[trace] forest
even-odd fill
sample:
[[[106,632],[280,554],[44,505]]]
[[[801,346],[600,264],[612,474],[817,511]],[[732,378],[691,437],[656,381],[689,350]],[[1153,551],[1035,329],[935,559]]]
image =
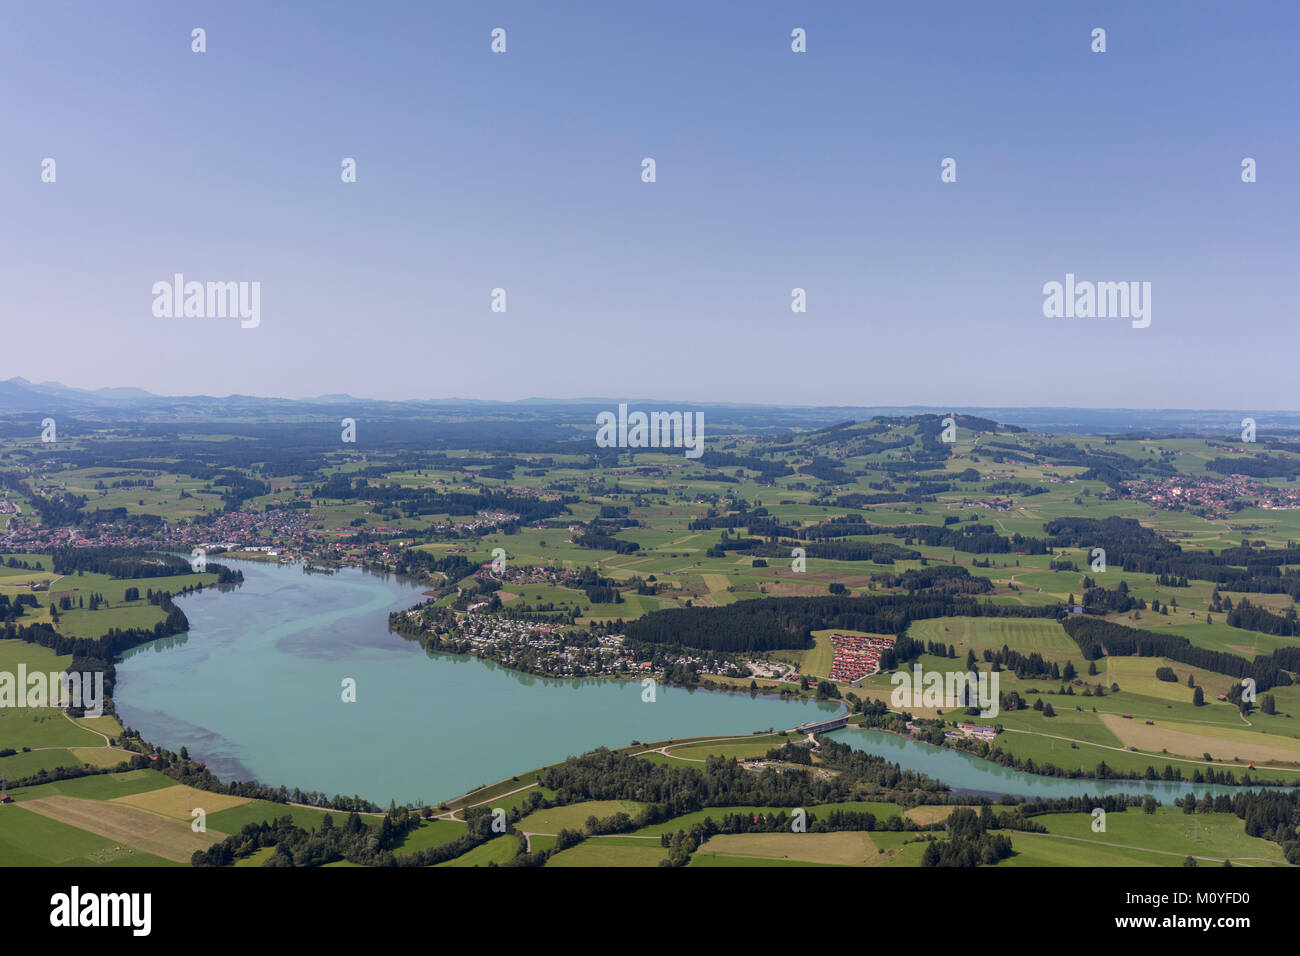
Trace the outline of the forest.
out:
[[[651,645],[680,646],[727,652],[756,652],[777,649],[805,649],[812,646],[812,630],[834,628],[903,636],[912,621],[945,616],[975,616],[1039,618],[1059,616],[1061,608],[999,605],[932,591],[912,594],[831,595],[824,597],[797,597],[742,600],[729,605],[659,610],[626,624],[627,641]]]

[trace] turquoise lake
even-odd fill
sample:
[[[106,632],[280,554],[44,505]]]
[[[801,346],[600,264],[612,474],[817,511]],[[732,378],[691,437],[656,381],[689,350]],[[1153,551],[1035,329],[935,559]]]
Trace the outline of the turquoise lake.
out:
[[[422,601],[421,587],[400,579],[345,568],[332,575],[305,573],[299,566],[236,562],[246,577],[242,585],[222,591],[212,589],[177,600],[191,622],[189,633],[152,642],[128,652],[118,666],[116,702],[121,719],[153,742],[174,751],[184,746],[224,781],[256,779],[267,784],[365,797],[376,802],[439,802],[478,787],[601,746],[620,747],[632,742],[784,729],[843,710],[840,705],[659,686],[655,703],[644,703],[639,682],[549,679],[525,675],[476,658],[431,653],[387,630],[387,614]],[[845,728],[830,737],[943,781],[958,790],[1049,797],[1149,792],[1164,802],[1188,792],[1233,792],[1234,788],[1163,782],[1074,780],[1025,774],[962,753],[878,731]],[[342,702],[343,679],[356,680],[357,702]]]
[[[224,781],[256,779],[270,785],[362,796],[376,802],[436,802],[596,747],[683,737],[783,729],[842,710],[842,706],[659,686],[653,703],[643,702],[640,682],[557,680],[525,675],[476,658],[426,653],[419,645],[387,631],[388,613],[423,601],[420,585],[347,568],[332,575],[303,573],[302,567],[237,561],[245,583],[222,592],[214,588],[176,600],[190,621],[190,632],[145,644],[127,653],[119,665],[115,701],[122,721],[156,744],[175,751],[184,746]],[[342,702],[343,679],[356,679],[356,703]]]

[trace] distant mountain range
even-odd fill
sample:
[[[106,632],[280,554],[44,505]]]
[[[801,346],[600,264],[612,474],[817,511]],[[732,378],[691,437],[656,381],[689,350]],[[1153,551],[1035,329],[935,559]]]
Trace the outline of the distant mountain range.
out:
[[[163,396],[135,387],[83,389],[56,382],[33,383],[19,376],[0,381],[0,422],[26,422],[46,416],[65,416],[89,422],[188,423],[222,421],[299,421],[363,415],[377,421],[433,420],[437,421],[592,422],[599,411],[616,409],[620,401],[643,411],[701,411],[712,426],[757,431],[816,428],[850,420],[865,420],[877,416],[962,413],[1020,426],[1032,431],[1100,434],[1191,433],[1230,434],[1240,431],[1242,418],[1252,417],[1262,432],[1300,432],[1300,412],[1263,410],[1091,409],[1052,407],[909,406],[794,406],[597,397],[563,399],[537,398],[507,401],[456,398],[397,401],[362,398],[346,394],[330,394],[301,399],[249,396]]]

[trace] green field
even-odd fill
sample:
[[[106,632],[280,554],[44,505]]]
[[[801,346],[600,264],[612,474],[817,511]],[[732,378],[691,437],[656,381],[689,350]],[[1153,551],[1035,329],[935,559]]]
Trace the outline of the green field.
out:
[[[909,628],[908,636],[916,640],[927,642],[934,641],[955,646],[958,662],[964,662],[968,651],[973,650],[981,662],[983,650],[998,650],[1004,645],[1026,654],[1037,652],[1047,660],[1062,663],[1072,659],[1078,667],[1083,664],[1078,646],[1055,621],[988,618],[936,618],[916,622]]]
[[[6,781],[14,781],[35,775],[41,770],[49,771],[59,767],[81,767],[87,763],[66,748],[53,748],[44,750],[37,750],[25,753],[20,752],[8,757],[0,757],[0,773]]]
[[[487,866],[491,863],[501,864],[507,862],[515,856],[519,848],[519,838],[513,834],[503,834],[477,846],[452,860],[437,864],[441,867],[464,867]]]
[[[782,734],[764,734],[748,739],[719,741],[711,743],[693,744],[686,744],[670,747],[667,752],[671,757],[683,760],[703,762],[708,756],[716,756],[740,759],[748,759],[765,756],[769,750],[783,746],[790,738]]]
[[[1230,858],[1234,861],[1286,863],[1278,844],[1245,835],[1243,821],[1234,815],[1223,813],[1205,813],[1185,814],[1178,808],[1162,807],[1147,815],[1137,808],[1105,815],[1106,832],[1092,832],[1093,815],[1079,813],[1045,814],[1035,818],[1046,826],[1051,833],[1101,844],[1109,843],[1185,855]]]
[[[55,795],[61,795],[93,800],[110,800],[120,797],[173,786],[176,782],[158,771],[144,769],[118,773],[101,774],[52,782],[20,788],[10,791],[11,797],[20,802],[25,800]]]
[[[594,816],[600,819],[622,812],[634,817],[646,805],[630,801],[588,801],[569,805],[535,811],[522,819],[516,826],[521,832],[556,834],[562,829],[582,830],[589,817]]]
[[[724,816],[738,814],[759,815],[790,813],[794,808],[747,806],[724,807],[709,808],[684,814],[667,821],[650,825],[633,832],[639,836],[672,833],[686,829],[709,818],[719,822]],[[846,810],[858,812],[870,812],[879,820],[903,814],[902,808],[896,804],[865,801],[853,801],[804,806],[810,818],[825,818],[833,810]]]
[[[654,841],[621,841],[616,838],[594,837],[550,857],[547,862],[547,867],[656,867],[669,853]]]
[[[27,810],[17,804],[9,806],[0,806],[0,866],[173,866],[171,861],[120,845],[111,840]]]
[[[465,835],[467,831],[466,825],[457,821],[443,820],[429,820],[421,823],[418,828],[407,834],[399,845],[394,849],[394,853],[399,856],[451,842]]]
[[[250,823],[269,822],[288,816],[299,826],[308,829],[318,829],[326,816],[331,817],[334,826],[345,825],[348,816],[346,812],[328,811],[304,807],[292,806],[260,800],[254,800],[242,805],[208,814],[207,821],[209,828],[234,834]],[[375,823],[375,818],[363,816],[362,821],[369,824]]]

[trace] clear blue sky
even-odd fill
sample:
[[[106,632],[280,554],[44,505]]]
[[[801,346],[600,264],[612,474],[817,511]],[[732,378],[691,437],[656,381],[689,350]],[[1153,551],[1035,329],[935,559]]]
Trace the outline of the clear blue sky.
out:
[[[86,387],[134,385],[165,393],[514,398],[603,395],[807,404],[1047,405],[1295,409],[1300,210],[1299,4],[1269,3],[527,2],[513,3],[9,3],[0,8],[0,279],[3,283],[1,373]],[[1125,319],[1044,319],[1042,286],[1070,272],[1082,279],[1152,282],[1152,326],[1134,330]],[[181,271],[188,279],[261,281],[261,327],[223,319],[155,319],[150,286]],[[356,157],[359,182],[340,183],[341,158]],[[508,313],[489,312],[491,288],[507,289]],[[807,289],[808,313],[790,313],[790,289]],[[491,28],[507,29],[508,53],[490,53]],[[790,52],[791,28],[807,29],[808,53]],[[940,183],[939,162],[955,157],[959,181]],[[1258,183],[1240,182],[1244,156],[1258,160]],[[190,30],[207,29],[207,53],[190,52]],[[57,160],[57,184],[39,181],[43,157]],[[1107,29],[1107,53],[1090,52],[1092,28]],[[640,182],[644,156],[657,159],[658,182]]]

